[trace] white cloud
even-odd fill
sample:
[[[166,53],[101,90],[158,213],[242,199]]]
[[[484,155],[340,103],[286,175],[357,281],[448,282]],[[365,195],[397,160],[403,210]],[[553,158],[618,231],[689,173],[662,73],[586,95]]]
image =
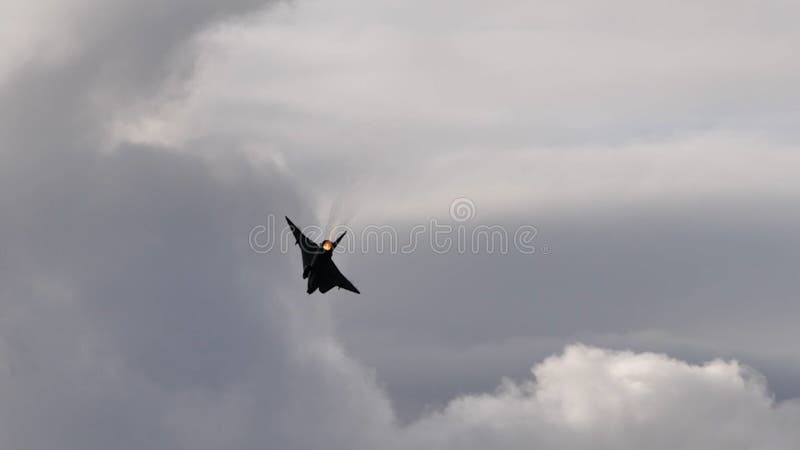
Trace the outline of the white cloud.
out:
[[[776,404],[769,395],[763,378],[754,371],[735,362],[716,360],[700,365],[691,365],[662,354],[622,352],[571,344],[561,355],[551,356],[533,368],[534,379],[518,383],[506,380],[495,393],[465,396],[452,402],[442,411],[420,420],[405,431],[411,443],[409,448],[452,449],[628,449],[791,449],[800,447],[800,433],[796,428],[800,415],[800,405],[795,401]]]

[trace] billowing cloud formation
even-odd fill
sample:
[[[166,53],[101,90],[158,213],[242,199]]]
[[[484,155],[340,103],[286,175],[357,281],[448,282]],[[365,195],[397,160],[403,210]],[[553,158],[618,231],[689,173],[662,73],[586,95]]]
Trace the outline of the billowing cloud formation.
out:
[[[467,396],[454,401],[443,410],[409,427],[408,432],[416,448],[465,449],[523,449],[530,448],[553,449],[692,449],[791,449],[800,444],[800,434],[795,426],[800,417],[800,405],[795,401],[776,405],[768,393],[762,376],[735,362],[713,361],[697,366],[670,358],[663,354],[620,352],[572,344],[560,355],[548,358],[533,368],[535,379],[519,383],[507,381],[493,394]]]

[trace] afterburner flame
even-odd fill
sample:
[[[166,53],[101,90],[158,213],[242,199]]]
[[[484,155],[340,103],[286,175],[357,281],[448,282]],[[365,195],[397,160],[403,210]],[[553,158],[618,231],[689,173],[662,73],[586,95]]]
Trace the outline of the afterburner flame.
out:
[[[322,248],[327,251],[330,251],[332,248],[332,242],[329,240],[325,240],[322,245]]]

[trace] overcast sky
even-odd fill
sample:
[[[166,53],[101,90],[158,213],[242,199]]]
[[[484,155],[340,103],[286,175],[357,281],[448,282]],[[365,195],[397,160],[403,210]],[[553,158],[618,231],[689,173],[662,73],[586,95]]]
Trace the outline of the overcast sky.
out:
[[[312,0],[274,3],[264,0],[72,0],[0,2],[0,440],[1,449],[316,449],[800,449],[800,351],[798,347],[800,228],[800,88],[797,84],[800,4],[785,1],[607,2]],[[435,224],[460,229],[534,230],[531,254],[511,245],[506,254],[483,247],[442,251],[424,237],[412,252],[348,251],[334,256],[341,269],[363,293],[306,294],[298,248],[253,251],[252,230],[280,234],[284,214],[303,226],[350,227],[345,243],[361,250],[369,227],[393,227],[401,247],[417,229]]]

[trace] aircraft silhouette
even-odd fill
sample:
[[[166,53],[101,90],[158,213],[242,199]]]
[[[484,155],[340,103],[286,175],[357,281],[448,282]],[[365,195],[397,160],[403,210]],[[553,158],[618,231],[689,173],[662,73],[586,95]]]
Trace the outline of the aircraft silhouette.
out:
[[[342,288],[360,295],[360,291],[341,273],[332,260],[333,251],[346,233],[345,230],[335,241],[325,240],[321,245],[317,245],[301,232],[299,228],[287,217],[285,218],[301,250],[303,267],[303,279],[308,279],[307,293],[311,294],[318,289],[322,293],[326,293],[334,287]]]

